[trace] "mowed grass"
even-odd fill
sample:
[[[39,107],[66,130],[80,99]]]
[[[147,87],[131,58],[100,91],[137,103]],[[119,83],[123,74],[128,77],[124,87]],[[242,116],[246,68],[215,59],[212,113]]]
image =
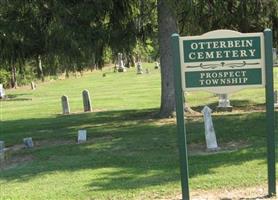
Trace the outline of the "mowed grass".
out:
[[[83,77],[52,81],[38,84],[38,88],[34,92],[28,87],[6,91],[10,98],[8,101],[1,101],[1,109],[0,140],[4,140],[7,146],[21,145],[23,137],[33,137],[36,147],[28,150],[24,149],[16,152],[10,157],[21,158],[30,158],[25,162],[19,162],[4,169],[0,169],[0,199],[35,199],[153,199],[174,198],[180,194],[180,182],[179,165],[175,119],[156,119],[160,104],[160,72],[153,69],[154,64],[143,64],[151,70],[151,74],[136,75],[135,69],[131,69],[126,73],[113,73],[112,69],[84,74]],[[238,147],[231,151],[207,155],[194,155],[194,145],[201,149],[205,146],[203,120],[201,116],[190,116],[186,118],[187,136],[190,155],[189,159],[190,189],[195,190],[209,190],[219,188],[231,189],[266,184],[267,177],[266,164],[266,143],[264,103],[264,89],[243,90],[232,95],[231,102],[235,109],[234,113],[224,114],[214,114],[213,119],[219,145],[223,148],[231,144]],[[199,110],[205,105],[209,105],[214,108],[217,103],[217,97],[212,94],[204,92],[193,92],[186,95],[187,101],[195,110]],[[90,113],[83,113],[81,92],[84,88],[90,91],[94,112]],[[63,94],[69,97],[71,110],[73,114],[66,116],[61,115],[61,105],[60,98]],[[82,144],[75,144],[78,129],[87,129],[89,142]],[[101,75],[106,72],[105,78]]]

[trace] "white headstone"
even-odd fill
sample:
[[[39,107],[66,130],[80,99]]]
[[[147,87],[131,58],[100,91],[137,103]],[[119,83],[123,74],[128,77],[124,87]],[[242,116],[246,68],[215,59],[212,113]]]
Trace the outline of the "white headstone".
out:
[[[78,143],[86,142],[87,138],[87,131],[85,130],[78,130]]]
[[[5,96],[5,91],[3,85],[4,84],[0,84],[0,99],[4,98]]]
[[[207,148],[209,150],[217,150],[218,148],[218,146],[215,133],[213,124],[211,114],[212,110],[207,106],[206,106],[202,109],[201,113],[202,111],[204,118],[205,131],[205,135]]]
[[[159,69],[159,62],[155,62],[155,67],[153,68],[158,69]]]
[[[118,53],[118,72],[125,72],[126,70],[126,69],[123,62],[122,57],[122,53]]]
[[[32,80],[31,85],[31,89],[34,90],[36,89],[36,85]]]
[[[228,94],[219,94],[219,100],[218,107],[221,108],[226,108],[231,107],[230,102],[230,100],[228,98]]]
[[[33,145],[32,137],[27,137],[29,138],[25,138],[24,137],[23,142],[26,148],[31,148],[35,145]]]

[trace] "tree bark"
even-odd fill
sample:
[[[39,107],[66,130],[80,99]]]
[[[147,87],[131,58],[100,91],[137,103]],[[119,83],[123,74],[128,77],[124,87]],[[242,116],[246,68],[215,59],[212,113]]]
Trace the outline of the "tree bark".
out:
[[[42,64],[41,56],[39,54],[37,57],[37,71],[38,75],[37,73],[39,79],[41,79],[44,83],[44,75],[43,71]]]
[[[16,71],[16,67],[14,63],[12,63],[11,66],[11,87],[16,89],[17,88],[17,84]]]
[[[172,59],[171,47],[171,43],[170,38],[173,33],[177,33],[178,31],[176,20],[169,4],[170,1],[166,0],[158,0],[158,6],[157,4],[158,14],[158,18],[159,40],[159,50],[160,54],[161,72],[161,96],[160,117],[167,117],[172,116],[175,109],[175,99],[173,70]]]

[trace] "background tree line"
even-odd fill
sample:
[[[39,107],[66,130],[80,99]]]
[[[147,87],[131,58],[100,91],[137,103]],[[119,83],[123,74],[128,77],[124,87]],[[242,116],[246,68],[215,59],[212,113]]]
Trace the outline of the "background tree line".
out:
[[[155,59],[160,57],[162,81],[161,116],[167,116],[174,111],[174,97],[173,74],[171,66],[170,35],[175,32],[185,35],[194,35],[217,29],[230,29],[242,32],[261,32],[267,27],[273,29],[275,46],[277,46],[278,38],[278,0],[272,0],[143,0],[19,0],[0,0],[0,81],[7,86],[16,87],[18,81],[22,83],[30,81],[35,76],[43,81],[45,76],[81,71],[88,69],[101,69],[106,61],[111,62],[115,61],[118,52],[124,53],[127,63],[132,65],[135,54],[144,54]]]

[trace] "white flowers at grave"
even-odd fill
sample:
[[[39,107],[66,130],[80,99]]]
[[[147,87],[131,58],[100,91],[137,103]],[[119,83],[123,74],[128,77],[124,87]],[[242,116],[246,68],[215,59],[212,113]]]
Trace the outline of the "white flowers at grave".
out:
[[[87,141],[87,131],[85,130],[78,130],[78,136],[77,141],[78,143],[82,143]]]
[[[205,106],[201,112],[202,112],[204,117],[205,133],[206,145],[208,150],[217,150],[218,148],[218,146],[217,142],[214,128],[211,115],[212,110],[207,106]]]
[[[5,96],[5,91],[3,85],[4,84],[0,84],[0,99],[3,99]]]

